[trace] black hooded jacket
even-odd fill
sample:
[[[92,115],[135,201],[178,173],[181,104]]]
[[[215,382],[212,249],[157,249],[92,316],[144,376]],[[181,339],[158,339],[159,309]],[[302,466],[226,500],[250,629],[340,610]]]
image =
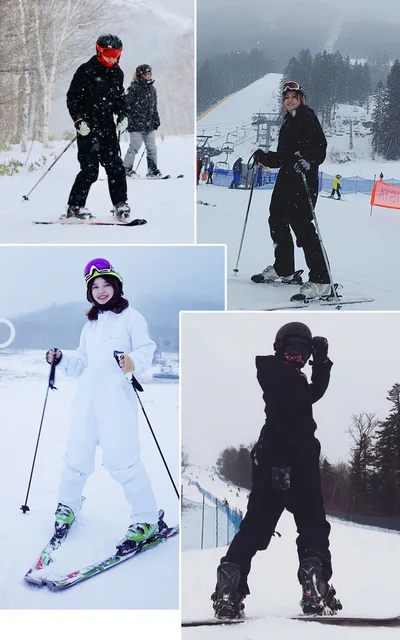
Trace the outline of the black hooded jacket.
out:
[[[128,132],[147,132],[158,129],[160,125],[160,120],[157,107],[157,92],[153,85],[154,81],[150,83],[144,81],[139,78],[135,78],[127,90],[126,99],[128,119]]]
[[[74,75],[67,93],[67,107],[74,122],[81,118],[93,130],[115,129],[113,115],[117,115],[119,121],[126,115],[126,111],[123,82],[124,75],[118,64],[107,68],[94,55],[90,60],[79,67]]]
[[[292,365],[286,363],[276,355],[269,356],[256,356],[257,378],[263,392],[263,398],[265,402],[266,423],[261,433],[269,432],[271,436],[275,434],[280,440],[302,438],[313,435],[317,426],[313,418],[312,405],[323,397],[329,384],[331,368],[333,364],[329,359],[324,363],[314,363],[312,368],[311,385],[306,376]]]

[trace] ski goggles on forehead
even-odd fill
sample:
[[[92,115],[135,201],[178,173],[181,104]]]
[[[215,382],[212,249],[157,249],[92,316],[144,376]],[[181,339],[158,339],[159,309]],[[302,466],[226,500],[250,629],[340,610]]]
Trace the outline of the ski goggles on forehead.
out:
[[[108,260],[104,259],[95,259],[87,264],[84,271],[84,275],[86,282],[88,282],[95,277],[108,274],[116,277],[122,281],[121,277],[114,270],[111,264]]]
[[[302,91],[301,87],[298,82],[292,81],[288,81],[283,84],[282,90],[282,94],[283,94],[287,91],[291,90],[292,91]]]

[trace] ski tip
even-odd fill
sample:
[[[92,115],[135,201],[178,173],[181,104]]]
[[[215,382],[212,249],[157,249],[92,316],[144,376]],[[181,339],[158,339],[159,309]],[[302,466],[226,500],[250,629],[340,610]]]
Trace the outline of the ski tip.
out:
[[[123,224],[125,224],[125,226],[137,226],[147,224],[147,220],[143,219],[135,219],[133,220]]]

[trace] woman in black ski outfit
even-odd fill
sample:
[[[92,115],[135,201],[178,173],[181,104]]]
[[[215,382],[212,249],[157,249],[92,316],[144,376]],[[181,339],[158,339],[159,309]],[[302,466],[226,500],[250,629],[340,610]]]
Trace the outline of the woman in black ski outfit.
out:
[[[265,152],[258,148],[254,155],[254,161],[270,168],[280,168],[271,199],[269,223],[271,236],[275,249],[275,262],[253,277],[253,282],[270,282],[280,279],[286,283],[295,282],[294,246],[291,232],[291,228],[296,237],[298,247],[302,247],[309,270],[309,281],[301,286],[300,291],[306,298],[316,298],[331,295],[330,281],[320,243],[313,221],[312,213],[301,174],[305,174],[314,208],[316,204],[318,192],[318,166],[325,161],[327,142],[319,121],[313,110],[304,104],[305,90],[296,82],[290,81],[283,84],[282,99],[286,113],[280,131],[277,152]]]
[[[88,218],[93,217],[85,206],[90,187],[97,180],[100,162],[107,172],[109,191],[115,216],[122,219],[129,217],[130,208],[127,202],[127,188],[125,171],[121,157],[117,133],[123,133],[128,126],[123,85],[124,75],[118,64],[122,51],[122,42],[117,36],[107,34],[99,37],[96,43],[97,55],[79,67],[73,77],[67,96],[67,107],[77,129],[78,159],[81,169],[77,176],[69,196],[66,217]],[[117,128],[114,122],[114,113],[117,117]]]
[[[243,616],[243,599],[250,593],[247,582],[252,559],[256,552],[267,548],[279,519],[285,508],[293,514],[298,530],[297,546],[299,561],[298,578],[302,586],[303,594],[301,604],[304,613],[322,613],[326,610],[333,612],[342,608],[329,581],[332,571],[329,543],[330,526],[326,519],[322,496],[319,464],[320,444],[314,435],[316,425],[312,413],[312,405],[322,397],[328,387],[332,363],[328,357],[328,343],[325,337],[312,337],[309,327],[299,322],[291,322],[281,327],[276,336],[274,345],[275,355],[256,357],[257,378],[262,389],[265,405],[266,421],[258,441],[252,451],[252,486],[246,514],[235,537],[217,570],[217,585],[212,598],[216,618],[239,618]],[[301,369],[311,356],[313,356],[311,385]]]

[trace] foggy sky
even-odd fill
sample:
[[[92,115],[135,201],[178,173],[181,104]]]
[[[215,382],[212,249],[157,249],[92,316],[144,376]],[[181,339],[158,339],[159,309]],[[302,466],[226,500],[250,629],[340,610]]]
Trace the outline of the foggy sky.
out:
[[[57,304],[86,300],[86,286],[83,275],[85,265],[94,258],[101,257],[108,259],[124,279],[124,290],[127,295],[142,297],[148,295],[153,297],[169,295],[173,297],[183,293],[193,292],[198,298],[220,304],[224,300],[225,280],[224,257],[224,247],[190,246],[72,246],[10,247],[2,246],[0,250],[1,261],[3,266],[1,277],[0,318],[11,318]]]
[[[342,23],[355,23],[359,25],[366,21],[374,22],[377,26],[376,33],[382,36],[382,24],[390,25],[400,22],[400,3],[396,0],[383,0],[378,3],[374,0],[305,0],[301,3],[296,0],[282,0],[278,3],[267,3],[263,0],[253,0],[247,11],[242,0],[202,0],[197,4],[198,46],[200,59],[207,54],[218,53],[236,48],[258,47],[262,49],[268,47],[268,34],[281,36],[287,43],[289,57],[302,48],[313,48],[318,42],[318,49],[322,51],[329,42],[331,33]],[[362,28],[359,35],[362,37]]]
[[[192,464],[214,465],[220,452],[228,446],[248,445],[257,440],[265,419],[262,391],[256,378],[255,356],[273,354],[273,342],[277,331],[285,322],[298,321],[306,323],[314,335],[323,335],[329,340],[329,355],[334,364],[331,373],[331,381],[325,396],[312,408],[318,427],[315,435],[321,442],[323,454],[333,463],[339,460],[348,461],[350,454],[351,439],[347,432],[353,414],[376,413],[379,420],[385,419],[392,405],[386,400],[387,393],[394,383],[400,383],[399,313],[348,311],[325,312],[254,313],[250,312],[183,313],[181,324],[182,443]],[[307,364],[303,370],[310,381],[312,368]]]

